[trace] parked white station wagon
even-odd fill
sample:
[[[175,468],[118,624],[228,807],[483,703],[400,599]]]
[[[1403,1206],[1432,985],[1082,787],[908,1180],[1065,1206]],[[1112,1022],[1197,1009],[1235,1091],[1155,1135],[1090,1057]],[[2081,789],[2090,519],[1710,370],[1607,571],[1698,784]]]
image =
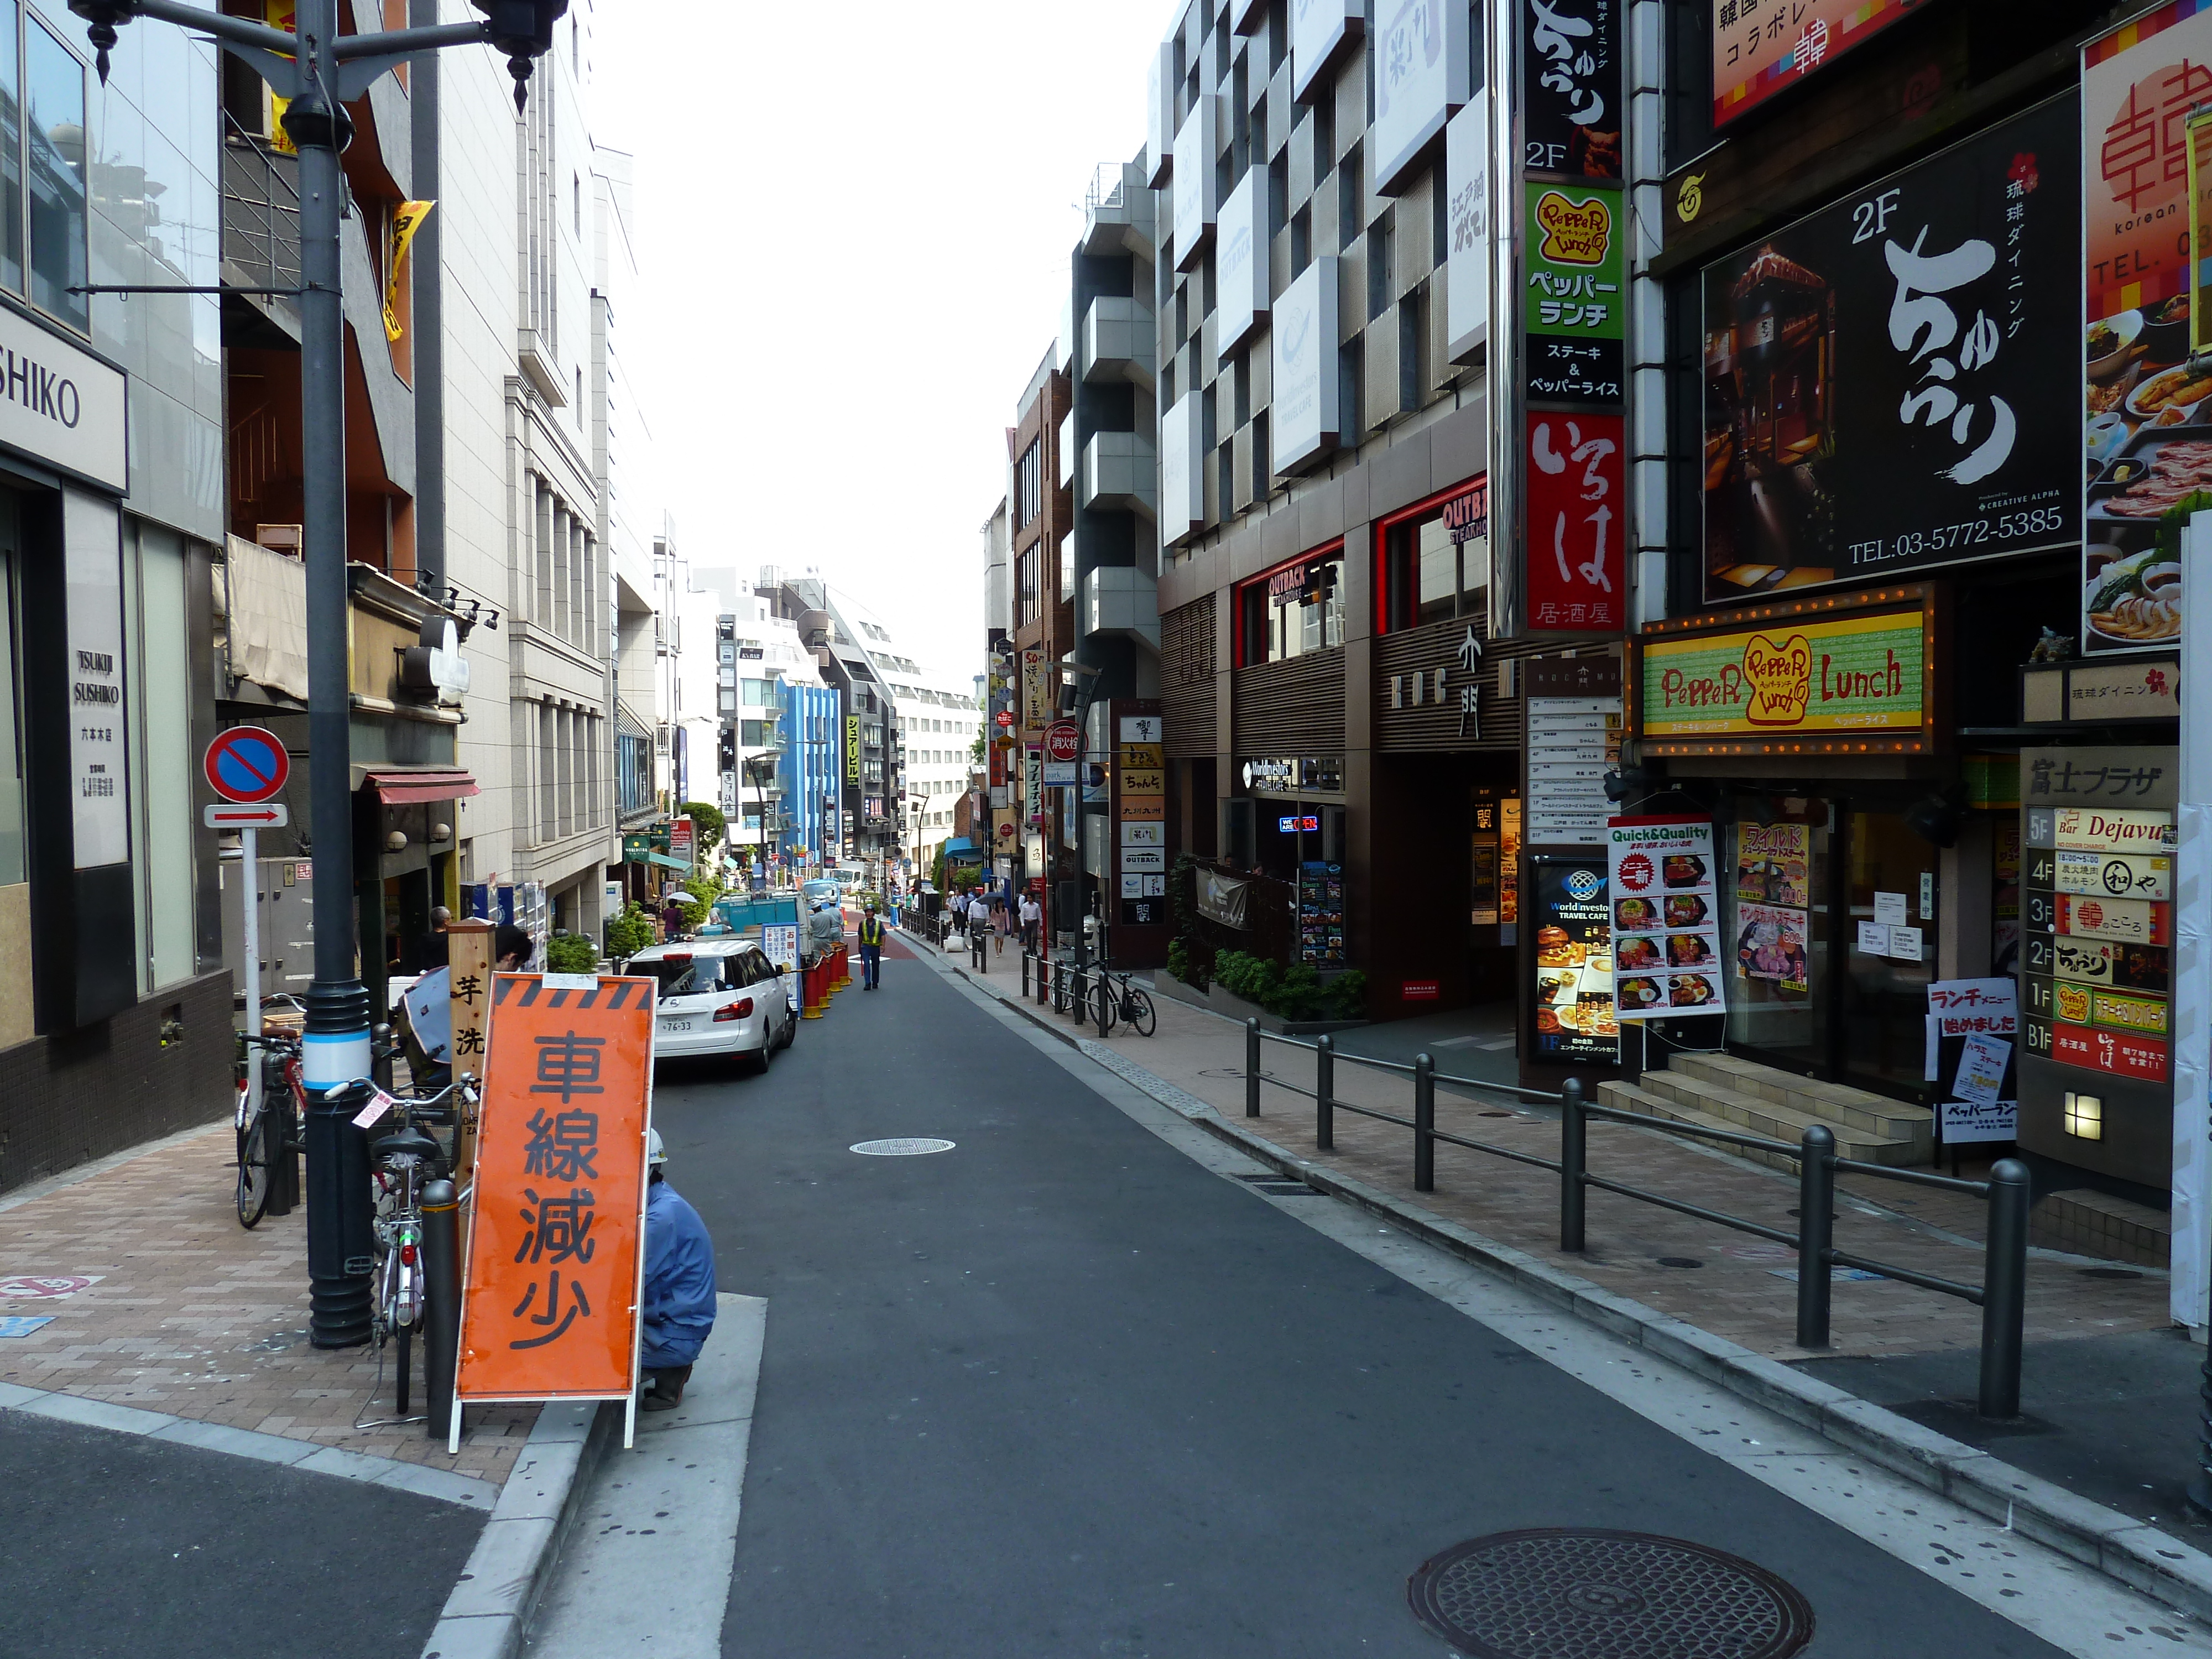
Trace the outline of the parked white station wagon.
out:
[[[799,1020],[781,976],[757,942],[741,938],[705,939],[652,946],[629,960],[629,972],[653,975],[659,981],[654,1059],[720,1054],[741,1056],[758,1070],[766,1071],[774,1051],[794,1042]]]

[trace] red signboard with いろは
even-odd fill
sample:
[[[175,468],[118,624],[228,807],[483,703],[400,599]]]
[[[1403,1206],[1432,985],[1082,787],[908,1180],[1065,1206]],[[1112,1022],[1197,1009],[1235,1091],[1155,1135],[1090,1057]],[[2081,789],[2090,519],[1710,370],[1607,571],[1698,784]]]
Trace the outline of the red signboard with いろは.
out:
[[[1527,625],[1531,631],[1618,632],[1626,627],[1625,539],[1626,529],[1623,418],[1619,414],[1530,413],[1528,421],[1525,486],[1527,506]]]

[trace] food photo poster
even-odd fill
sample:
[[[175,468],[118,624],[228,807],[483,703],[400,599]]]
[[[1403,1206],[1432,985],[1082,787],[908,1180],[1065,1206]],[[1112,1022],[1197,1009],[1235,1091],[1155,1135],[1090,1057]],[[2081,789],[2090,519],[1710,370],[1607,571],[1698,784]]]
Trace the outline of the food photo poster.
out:
[[[1713,825],[1709,819],[1672,817],[1613,817],[1607,823],[1608,877],[1612,902],[1617,1018],[1623,1021],[1726,1012]]]

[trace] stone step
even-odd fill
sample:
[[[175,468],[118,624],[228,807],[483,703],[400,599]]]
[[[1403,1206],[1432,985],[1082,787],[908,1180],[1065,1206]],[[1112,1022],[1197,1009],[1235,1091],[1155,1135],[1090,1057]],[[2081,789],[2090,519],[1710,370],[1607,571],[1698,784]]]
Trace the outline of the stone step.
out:
[[[2170,1264],[2171,1219],[2167,1212],[2086,1188],[2050,1193],[2036,1202],[2029,1215],[2031,1244],[2142,1266],[2166,1268]]]
[[[1838,1155],[1851,1160],[1898,1166],[1926,1162],[1933,1153],[1929,1137],[1882,1136],[1784,1104],[1731,1091],[1677,1073],[1645,1073],[1638,1085],[1601,1085],[1634,1087],[1643,1099],[1663,1103],[1669,1110],[1663,1114],[1796,1145],[1809,1124],[1820,1121],[1834,1133]],[[1621,1109],[1649,1110],[1640,1101]],[[1794,1161],[1781,1160],[1785,1166],[1795,1169]],[[1765,1162],[1777,1159],[1756,1153]]]
[[[1676,1053],[1669,1057],[1669,1068],[1733,1091],[1785,1105],[1835,1125],[1847,1125],[1884,1137],[1932,1134],[1932,1118],[1927,1109],[1842,1084],[1813,1079],[1732,1054]]]
[[[1610,1081],[1598,1084],[1596,1092],[1598,1103],[1649,1117],[1735,1133],[1747,1133],[1745,1126],[1678,1103],[1626,1081]],[[1794,1172],[1797,1167],[1794,1159],[1755,1150],[1729,1147],[1724,1143],[1703,1141],[1691,1136],[1683,1138],[1689,1144],[1710,1146],[1734,1155],[1787,1172]]]

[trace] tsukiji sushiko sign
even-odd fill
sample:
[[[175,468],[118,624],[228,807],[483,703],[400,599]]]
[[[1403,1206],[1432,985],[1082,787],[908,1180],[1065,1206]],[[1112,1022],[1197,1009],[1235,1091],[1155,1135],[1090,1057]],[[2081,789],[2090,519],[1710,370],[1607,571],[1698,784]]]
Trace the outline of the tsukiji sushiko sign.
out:
[[[1655,625],[1640,641],[1638,723],[1648,754],[1924,752],[1933,742],[1935,629],[1929,594],[1917,587],[1863,596],[1864,607],[1816,601]],[[1913,609],[1895,609],[1899,599],[1913,599]]]

